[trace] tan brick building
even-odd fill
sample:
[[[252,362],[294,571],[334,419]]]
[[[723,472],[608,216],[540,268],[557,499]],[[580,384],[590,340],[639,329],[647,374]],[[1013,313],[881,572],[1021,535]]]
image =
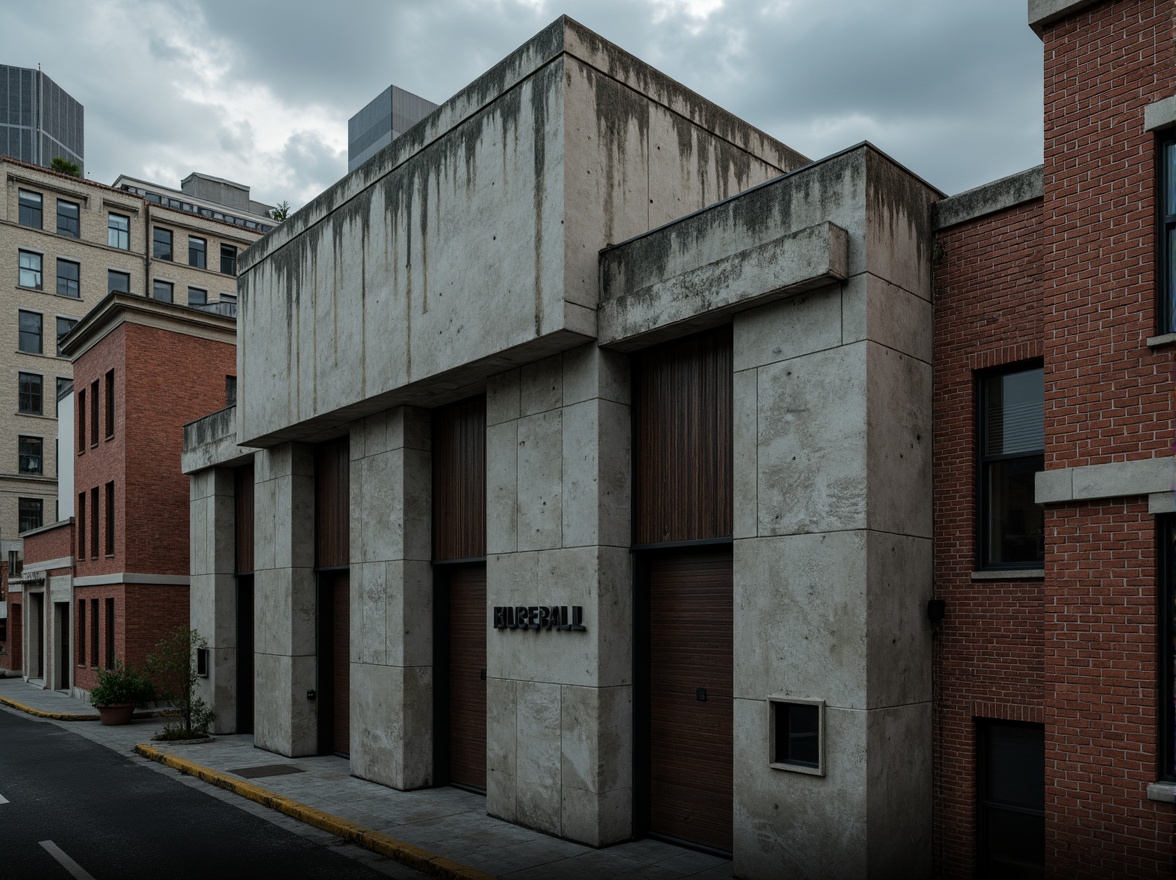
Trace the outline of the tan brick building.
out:
[[[270,228],[265,205],[250,200],[248,187],[200,174],[189,175],[179,191],[123,176],[112,187],[75,178],[2,157],[0,167],[4,198],[0,205],[0,414],[0,540],[4,558],[16,548],[20,532],[70,517],[72,509],[57,509],[58,452],[55,448],[58,392],[68,386],[72,373],[69,362],[58,354],[58,340],[106,294],[115,290],[232,314],[236,309],[236,255]]]

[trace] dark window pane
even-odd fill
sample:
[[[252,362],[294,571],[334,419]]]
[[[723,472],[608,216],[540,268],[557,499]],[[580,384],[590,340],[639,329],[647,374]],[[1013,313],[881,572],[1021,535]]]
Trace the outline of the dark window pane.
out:
[[[19,332],[18,347],[21,352],[38,354],[42,354],[42,316],[33,312],[19,311]]]
[[[20,413],[42,415],[42,375],[20,372],[18,376],[18,409]]]
[[[229,245],[221,245],[220,249],[221,265],[220,271],[225,274],[236,275],[237,269],[236,270],[237,251],[236,247]]]
[[[19,190],[19,212],[18,221],[20,225],[41,229],[43,224],[42,198],[41,194],[24,190]]]
[[[986,433],[985,454],[990,455],[1005,455],[1039,451],[1044,448],[1044,394],[1043,369],[1030,370],[990,377],[986,381],[985,407]]]
[[[152,295],[154,299],[169,303],[173,302],[173,284],[166,282],[157,280],[153,282],[153,290]]]
[[[61,200],[57,201],[57,233],[77,238],[80,234],[79,204]]]
[[[57,342],[57,355],[62,355],[61,348],[63,339],[73,328],[76,324],[78,320],[59,316],[56,320]]]
[[[57,259],[57,294],[76,298],[80,296],[80,265],[72,260]]]
[[[173,252],[172,247],[173,238],[172,231],[156,227],[153,232],[153,258],[171,261]]]
[[[207,291],[203,289],[192,287],[188,287],[188,304],[192,306],[206,305],[207,301]]]
[[[206,242],[203,238],[189,237],[189,264],[194,267],[201,268],[206,268]]]
[[[992,564],[1025,563],[1040,564],[1044,557],[1044,507],[1035,502],[1035,474],[1043,469],[1044,456],[1038,455],[992,462],[985,466],[986,533],[988,537],[985,556],[986,562]]]
[[[19,521],[18,530],[22,532],[38,528],[43,524],[43,499],[20,498],[18,502],[19,512]]]
[[[108,270],[108,293],[119,292],[129,292],[130,284],[129,274],[112,270]]]
[[[43,474],[43,438],[19,436],[18,471],[23,474],[39,475]]]

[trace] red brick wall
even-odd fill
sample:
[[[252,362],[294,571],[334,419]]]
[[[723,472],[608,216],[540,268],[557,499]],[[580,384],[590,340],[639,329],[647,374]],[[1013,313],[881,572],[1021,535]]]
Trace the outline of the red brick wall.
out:
[[[1045,366],[1047,419],[1046,468],[1070,467],[1172,453],[1172,353],[1147,349],[1146,338],[1156,335],[1156,186],[1155,135],[1142,127],[1145,105],[1176,94],[1176,58],[1172,0],[1119,0],[1099,3],[1047,28],[1044,34],[1045,136],[1045,276],[1047,356]]]
[[[74,661],[82,660],[75,670],[75,686],[87,691],[97,683],[97,669],[106,667],[107,645],[106,599],[113,598],[115,605],[115,659],[132,666],[142,667],[157,643],[178,626],[188,626],[189,589],[183,586],[135,585],[118,584],[98,587],[79,587],[74,589]],[[98,599],[99,619],[98,664],[95,668],[90,662],[92,623],[91,599]],[[77,604],[80,599],[87,602],[86,616],[85,655],[79,659],[80,631]]]
[[[94,511],[87,509],[86,559],[78,561],[78,577],[125,571],[186,576],[188,572],[189,507],[188,478],[181,473],[182,425],[225,406],[225,375],[236,375],[235,346],[136,324],[123,323],[75,363],[75,389],[87,389],[87,446],[76,458],[75,493],[87,492],[96,486],[99,491],[99,557],[91,559],[89,532]],[[115,484],[115,554],[105,554],[105,485],[109,480]],[[112,439],[105,438],[105,372],[115,369],[115,430]],[[93,381],[99,382],[100,438],[96,449],[89,434],[90,389]]]
[[[1155,517],[1148,514],[1146,498],[1047,507],[1046,524],[1049,557],[1045,587],[1045,659],[1049,673],[1046,694],[1046,858],[1055,876],[1070,878],[1169,877],[1176,873],[1176,806],[1148,801],[1146,787],[1158,779],[1159,634],[1156,590],[1157,544]]]
[[[27,566],[34,563],[55,559],[73,557],[73,521],[67,521],[53,528],[44,530],[25,538],[23,544],[23,564]]]
[[[935,708],[934,742],[935,770],[934,790],[937,869],[942,876],[971,877],[975,861],[975,716],[1040,721],[1044,683],[1041,581],[972,581],[976,563],[976,491],[977,478],[975,371],[1040,357],[1043,316],[1041,289],[1041,202],[1037,200],[940,232],[936,239],[934,394],[934,500],[935,592],[946,604],[946,617],[939,627],[934,650]]]

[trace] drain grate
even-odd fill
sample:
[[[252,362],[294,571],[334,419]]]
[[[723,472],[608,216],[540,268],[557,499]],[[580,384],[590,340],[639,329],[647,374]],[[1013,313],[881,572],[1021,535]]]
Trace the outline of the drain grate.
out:
[[[233,774],[248,779],[294,774],[305,772],[296,766],[285,764],[275,764],[233,769],[227,771]]]

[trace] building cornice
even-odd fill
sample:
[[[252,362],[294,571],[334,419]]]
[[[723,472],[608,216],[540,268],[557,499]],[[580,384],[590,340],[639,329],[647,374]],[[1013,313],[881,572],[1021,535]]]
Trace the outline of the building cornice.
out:
[[[168,586],[188,586],[190,582],[190,576],[180,576],[142,573],[120,572],[111,574],[80,577],[74,577],[73,584],[74,588],[125,584]]]

